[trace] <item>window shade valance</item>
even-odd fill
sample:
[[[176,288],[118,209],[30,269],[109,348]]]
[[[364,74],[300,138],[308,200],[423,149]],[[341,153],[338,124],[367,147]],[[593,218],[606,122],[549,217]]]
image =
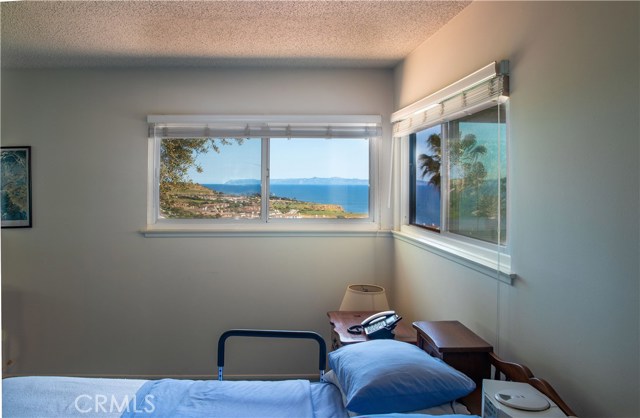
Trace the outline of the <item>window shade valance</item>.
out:
[[[492,63],[475,72],[469,76],[419,101],[396,112],[392,115],[393,131],[393,137],[402,137],[437,124],[479,111],[505,101],[508,95],[508,61],[503,61],[499,64]]]
[[[148,119],[150,136],[162,138],[199,138],[203,137],[222,138],[343,138],[371,138],[381,136],[381,117],[376,115],[305,116],[214,116],[194,115],[190,116],[174,115],[150,115]]]

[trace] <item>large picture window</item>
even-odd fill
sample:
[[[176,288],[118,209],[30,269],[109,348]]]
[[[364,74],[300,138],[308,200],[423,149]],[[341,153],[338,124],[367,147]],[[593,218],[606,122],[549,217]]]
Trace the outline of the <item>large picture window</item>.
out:
[[[374,140],[380,133],[379,122],[362,121],[325,124],[291,124],[273,123],[269,126],[262,123],[253,128],[248,124],[233,126],[226,124],[188,124],[154,123],[150,127],[156,181],[152,184],[154,197],[150,223],[249,223],[282,222],[286,220],[352,222],[373,221],[372,153]]]

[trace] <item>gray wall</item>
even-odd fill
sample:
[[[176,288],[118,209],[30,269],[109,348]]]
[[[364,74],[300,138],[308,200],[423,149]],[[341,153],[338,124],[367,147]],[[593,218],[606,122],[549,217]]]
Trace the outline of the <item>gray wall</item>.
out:
[[[388,122],[392,104],[392,70],[298,70],[274,69],[270,70],[115,70],[3,71],[2,76],[2,145],[32,145],[33,161],[33,229],[2,230],[2,270],[4,355],[15,363],[5,371],[15,374],[147,375],[210,375],[215,372],[215,341],[224,330],[236,327],[314,329],[328,337],[330,329],[325,312],[338,308],[348,282],[372,282],[388,286],[392,254],[390,234],[380,237],[144,238],[138,231],[146,227],[147,141],[146,114],[379,114]],[[228,373],[243,374],[316,372],[317,363],[292,347],[296,353],[250,353],[228,361]],[[385,122],[384,131],[388,139],[389,125]],[[268,360],[272,368],[259,364]],[[230,352],[241,353],[240,346]]]
[[[435,35],[414,51],[396,70],[395,101],[397,110],[494,60],[511,60],[511,175],[509,179],[512,207],[509,233],[513,268],[520,278],[511,287],[405,243],[395,242],[395,290],[397,306],[415,319],[459,319],[495,345],[504,358],[527,363],[533,372],[549,380],[580,416],[640,416],[638,400],[639,386],[639,145],[639,22],[638,3],[584,2],[481,2],[472,4]]]

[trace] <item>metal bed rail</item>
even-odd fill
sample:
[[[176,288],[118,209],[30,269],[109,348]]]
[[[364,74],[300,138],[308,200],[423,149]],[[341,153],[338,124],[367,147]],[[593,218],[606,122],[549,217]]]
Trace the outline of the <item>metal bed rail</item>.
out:
[[[314,340],[318,343],[319,349],[319,355],[318,364],[320,376],[320,380],[324,382],[324,372],[326,368],[326,344],[322,336],[315,332],[309,331],[281,330],[240,329],[232,329],[225,332],[219,337],[218,344],[218,354],[217,358],[218,374],[218,380],[223,381],[223,371],[225,359],[225,344],[227,339],[231,337],[248,337],[271,338],[298,339],[309,339]]]

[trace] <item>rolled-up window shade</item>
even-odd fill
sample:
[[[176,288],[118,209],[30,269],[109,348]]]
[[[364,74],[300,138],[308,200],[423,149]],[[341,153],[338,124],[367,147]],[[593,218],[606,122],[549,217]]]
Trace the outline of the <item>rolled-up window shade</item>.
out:
[[[435,93],[433,101],[429,100],[430,96],[393,114],[392,119],[394,137],[402,137],[438,124],[480,111],[505,101],[508,95],[508,75],[497,72],[497,64],[493,63],[470,76],[442,90],[443,94]],[[505,70],[508,66],[508,62],[503,61],[499,66]],[[418,106],[419,110],[414,111]],[[448,91],[451,95],[446,95]]]
[[[290,123],[286,116],[268,117],[251,116],[223,117],[154,115],[148,117],[150,136],[165,138],[288,138],[371,138],[381,136],[381,116],[346,116],[330,117],[323,121],[315,117],[303,118],[296,116],[290,117]]]

